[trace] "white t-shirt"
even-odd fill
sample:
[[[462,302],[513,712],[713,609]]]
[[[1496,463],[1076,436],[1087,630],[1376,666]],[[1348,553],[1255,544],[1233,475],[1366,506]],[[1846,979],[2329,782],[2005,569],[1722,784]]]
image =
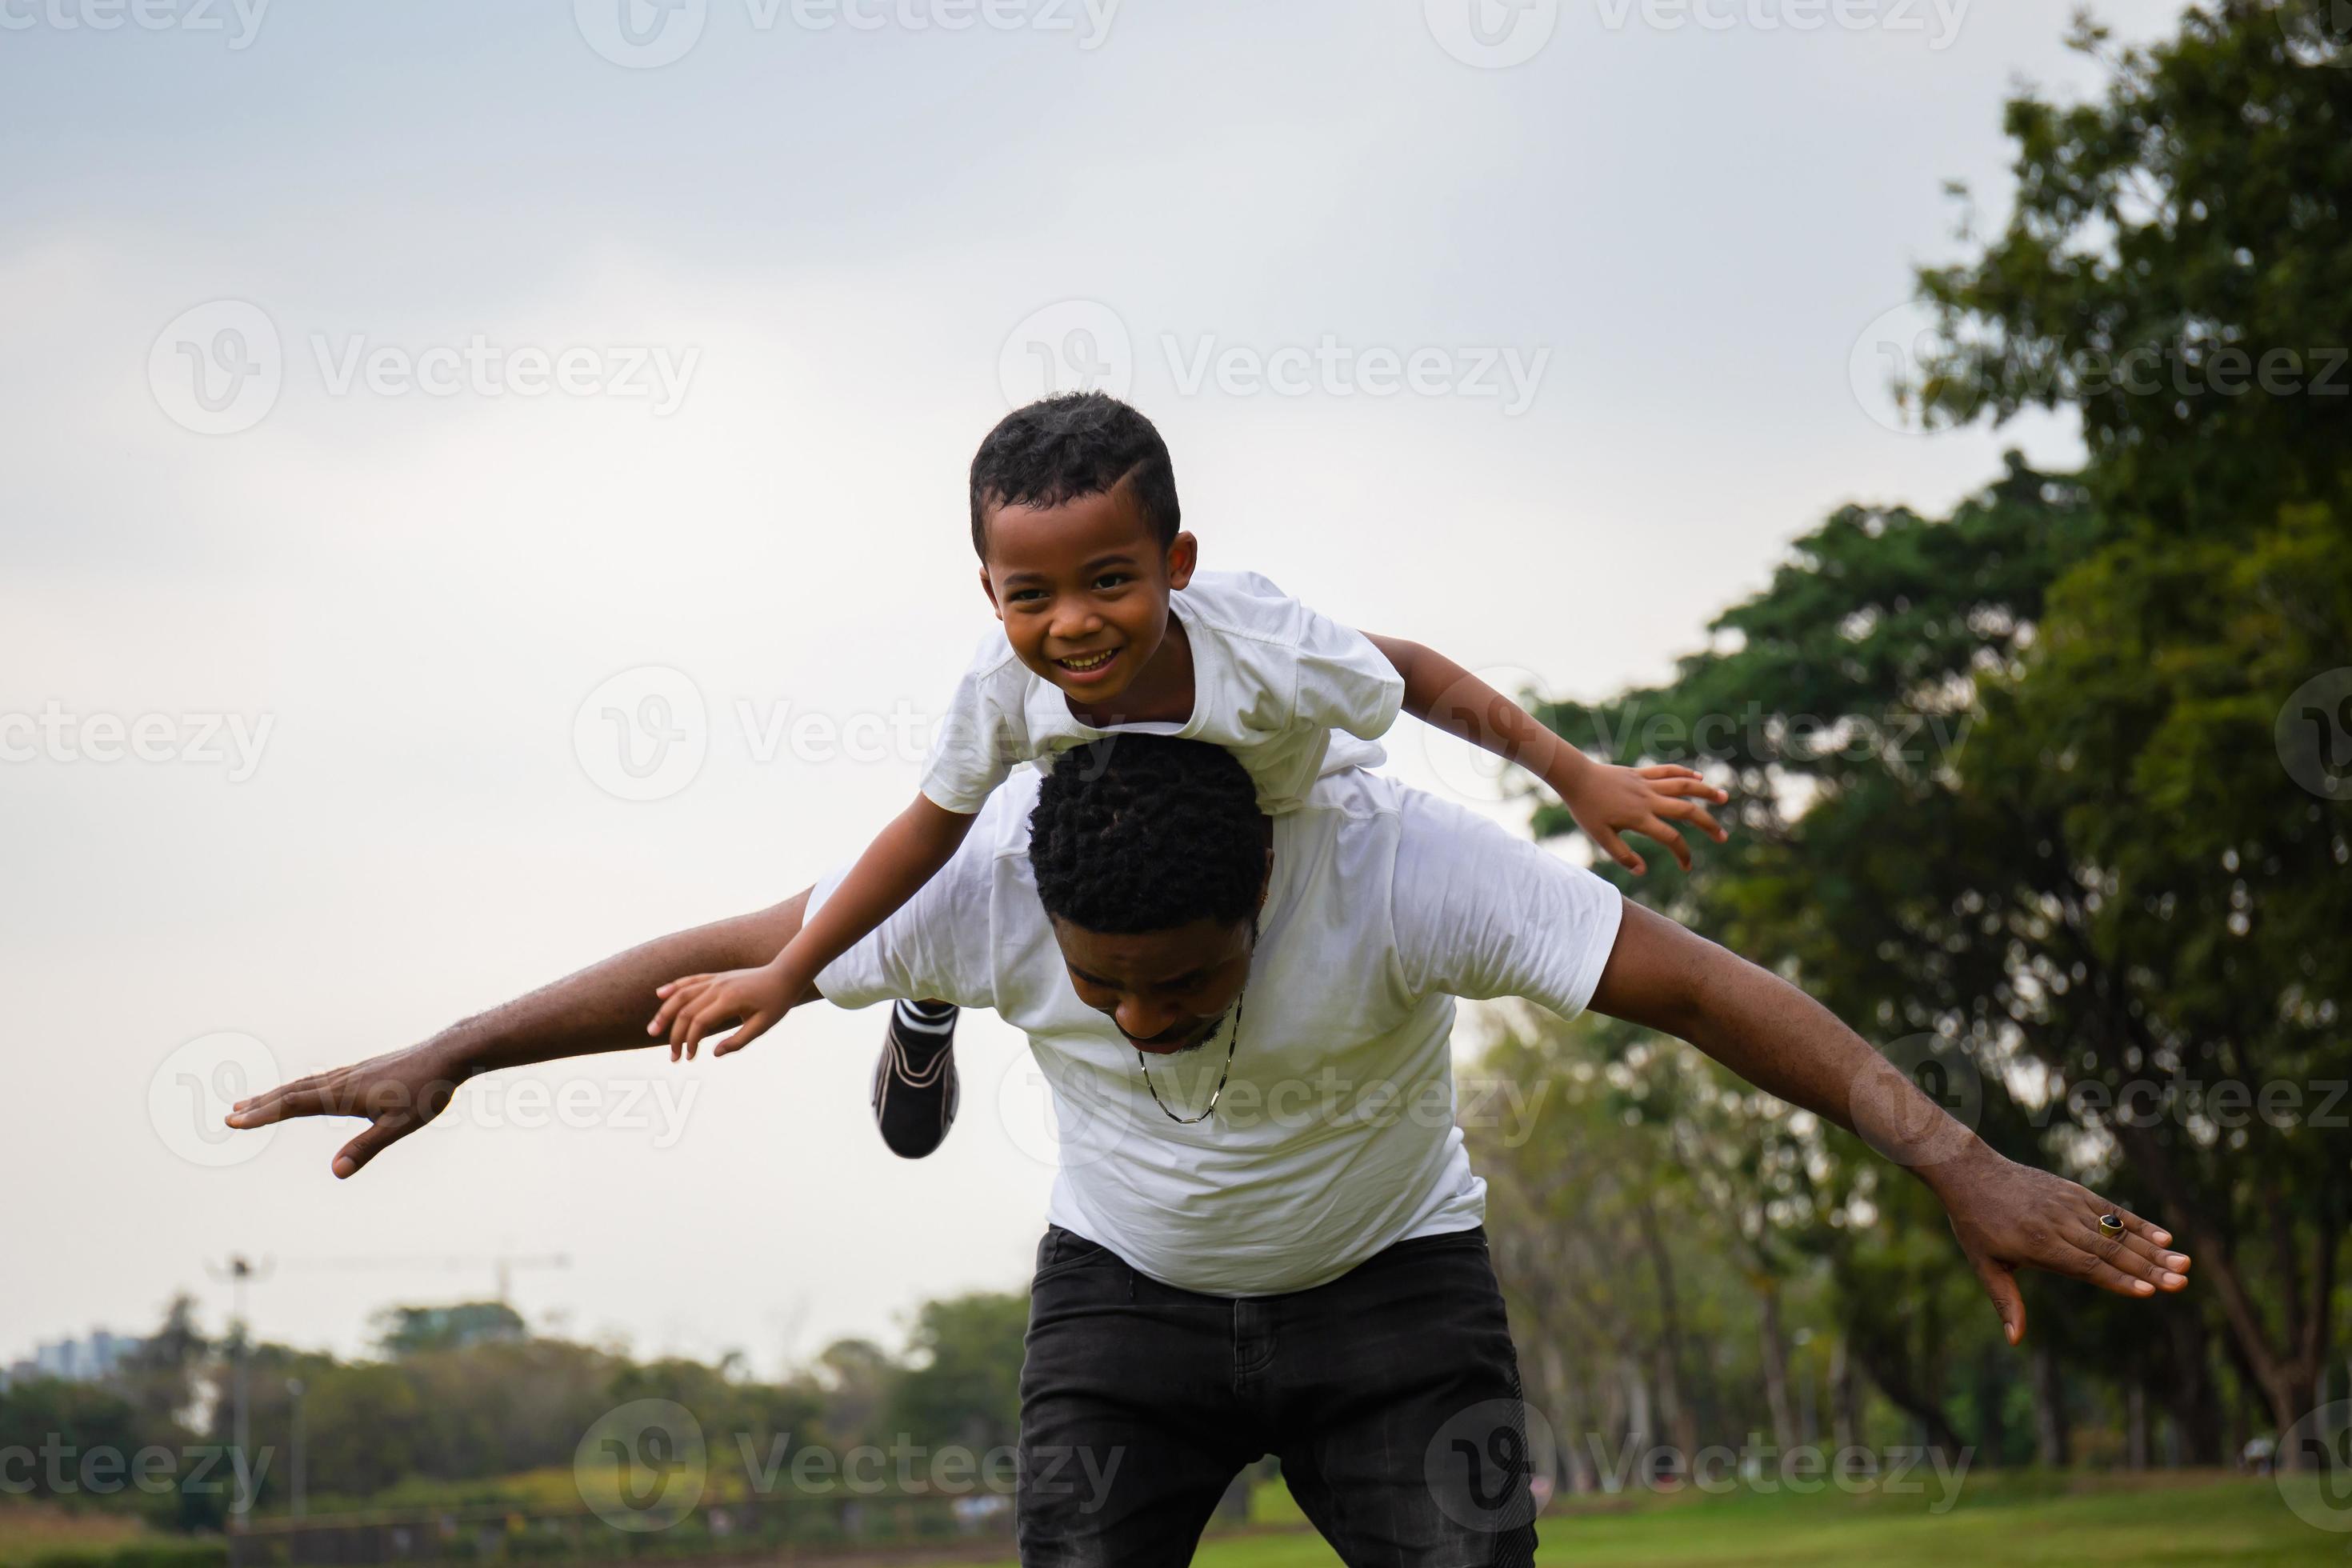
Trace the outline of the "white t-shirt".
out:
[[[1333,730],[1371,743],[1393,724],[1402,702],[1402,679],[1363,634],[1313,612],[1259,574],[1201,572],[1170,599],[1189,637],[1194,668],[1195,703],[1190,721],[1095,727],[1072,716],[1065,693],[1022,665],[1000,629],[989,635],[960,684],[926,766],[921,792],[942,809],[975,814],[1017,763],[1043,760],[1120,730],[1153,732],[1204,741],[1232,749],[1257,784],[1261,809],[1274,815],[1295,809],[1320,773],[1384,761],[1377,745],[1347,743],[1333,747]]]
[[[1227,1086],[1213,1115],[1195,1125],[1178,1125],[1150,1097],[1134,1050],[1107,1016],[1079,1001],[1035,891],[1027,840],[1039,775],[1024,772],[993,796],[953,860],[907,905],[818,977],[824,996],[851,1008],[894,997],[932,997],[994,1011],[1025,1033],[1052,1094],[1062,1149],[1047,1217],[1111,1250],[1150,1279],[1227,1298],[1289,1292],[1328,1282],[1401,1239],[1467,1230],[1484,1221],[1485,1183],[1472,1173],[1455,1120],[1450,1036],[1456,999],[1519,995],[1571,1016],[1587,1004],[1615,942],[1622,903],[1606,882],[1479,816],[1379,775],[1351,769],[1317,780],[1300,809],[1274,819],[1274,863]],[[1223,1029],[1202,1048],[1150,1061],[1153,1081],[1172,1111],[1191,1116],[1205,1106],[1226,1056]]]

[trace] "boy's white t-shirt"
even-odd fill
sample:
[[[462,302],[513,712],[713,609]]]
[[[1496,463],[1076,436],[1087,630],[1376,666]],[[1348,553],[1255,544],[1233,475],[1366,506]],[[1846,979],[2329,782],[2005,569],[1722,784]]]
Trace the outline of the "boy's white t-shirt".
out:
[[[921,793],[944,810],[976,814],[1017,763],[1049,761],[1062,752],[1124,730],[1202,740],[1231,749],[1256,783],[1261,808],[1273,816],[1297,808],[1320,774],[1383,761],[1375,741],[1393,725],[1402,702],[1402,681],[1392,666],[1361,633],[1312,611],[1257,574],[1199,573],[1170,600],[1190,637],[1196,700],[1190,721],[1095,727],[1072,716],[1065,693],[1022,665],[1000,629],[991,634],[961,682],[926,765]]]
[[[817,977],[822,994],[848,1008],[898,997],[929,997],[994,1011],[1024,1036],[1051,1097],[1060,1147],[1047,1218],[1110,1249],[1150,1278],[1209,1295],[1246,1297],[1305,1289],[1335,1279],[1399,1240],[1466,1230],[1483,1222],[1486,1184],[1472,1172],[1457,1121],[1451,1038],[1456,998],[1524,997],[1569,1016],[1588,1004],[1615,943],[1623,903],[1608,883],[1483,817],[1380,775],[1351,769],[1317,780],[1298,810],[1274,818],[1274,860],[1224,1093],[1206,1121],[1181,1126],[1150,1097],[1135,1052],[1109,1018],[1078,999],[1037,894],[1027,847],[1040,775],[1025,771],[992,797],[955,857],[917,896]],[[1179,1115],[1203,1109],[1227,1055],[1223,1030],[1204,1047],[1150,1063],[1158,1092]],[[1524,1112],[1487,1094],[1471,1109],[1485,1117]],[[816,889],[812,914],[840,883],[839,871]],[[998,1103],[1017,1107],[1020,1086],[1008,1083]]]

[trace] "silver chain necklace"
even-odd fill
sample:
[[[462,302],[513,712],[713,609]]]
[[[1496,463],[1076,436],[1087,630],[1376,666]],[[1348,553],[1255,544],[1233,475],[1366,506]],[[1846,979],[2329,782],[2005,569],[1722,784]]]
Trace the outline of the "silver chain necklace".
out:
[[[1246,990],[1246,983],[1235,999],[1228,1046],[1228,1054],[1218,1081],[1206,1107],[1199,1115],[1189,1117],[1180,1116],[1169,1109],[1157,1091],[1144,1053],[1135,1047],[1139,1065],[1148,1089],[1155,1103],[1171,1121],[1181,1125],[1192,1125],[1204,1121],[1213,1116],[1227,1081],[1238,1039],[1238,1033]]]

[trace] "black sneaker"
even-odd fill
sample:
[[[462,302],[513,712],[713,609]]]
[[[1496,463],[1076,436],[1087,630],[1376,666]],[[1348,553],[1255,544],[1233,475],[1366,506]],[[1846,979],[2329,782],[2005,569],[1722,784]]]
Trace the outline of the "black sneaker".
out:
[[[884,1141],[893,1152],[908,1160],[927,1157],[941,1144],[956,1115],[960,1085],[952,1054],[953,1037],[959,1010],[953,1004],[895,1002],[874,1081],[871,1105]]]

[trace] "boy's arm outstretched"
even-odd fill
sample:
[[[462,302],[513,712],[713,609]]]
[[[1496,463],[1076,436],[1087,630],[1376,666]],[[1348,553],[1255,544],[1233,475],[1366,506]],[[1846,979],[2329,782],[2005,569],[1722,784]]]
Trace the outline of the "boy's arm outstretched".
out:
[[[689,974],[656,988],[661,1005],[646,1033],[667,1038],[672,1058],[693,1058],[704,1037],[733,1026],[735,1033],[714,1046],[714,1058],[739,1050],[772,1026],[813,991],[822,970],[890,917],[954,858],[975,817],[949,810],[919,794],[914,803],[882,830],[832,893],[774,957],[764,964],[718,973]]]
[[[1403,708],[1412,715],[1528,770],[1559,795],[1580,827],[1616,863],[1637,875],[1646,870],[1645,862],[1619,835],[1638,832],[1664,844],[1685,872],[1693,866],[1688,845],[1671,822],[1689,822],[1720,843],[1728,837],[1702,803],[1724,804],[1729,796],[1687,766],[1658,764],[1637,769],[1597,763],[1535,720],[1532,715],[1454,660],[1419,643],[1366,633],[1368,639],[1391,661],[1404,682]]]

